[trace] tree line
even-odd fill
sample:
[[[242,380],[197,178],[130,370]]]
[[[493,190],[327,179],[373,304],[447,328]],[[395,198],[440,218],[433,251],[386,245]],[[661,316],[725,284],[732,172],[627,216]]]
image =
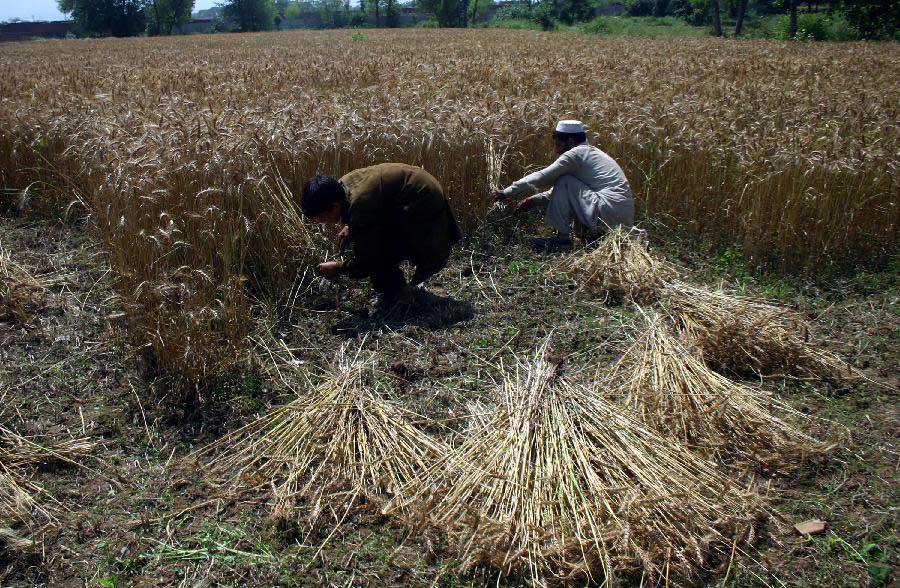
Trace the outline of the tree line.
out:
[[[518,2],[506,2],[499,12],[501,18],[528,20],[548,29],[559,23],[570,25],[588,20],[608,6],[615,4],[632,16],[679,17],[693,25],[710,27],[712,35],[726,36],[723,15],[734,23],[733,36],[740,36],[748,15],[785,15],[788,19],[787,38],[798,38],[801,6],[806,5],[804,14],[821,13],[840,16],[855,29],[855,37],[867,39],[896,39],[900,31],[900,0],[747,0],[522,0]],[[280,28],[282,22],[313,12],[319,13],[324,27],[360,26],[392,27],[399,25],[399,0],[358,0],[358,6],[351,6],[350,0],[225,0],[220,6],[217,30],[258,31]],[[97,36],[170,35],[190,20],[195,0],[58,0],[61,11],[70,14],[80,35]],[[434,24],[441,27],[468,27],[475,24],[494,0],[413,0],[417,10],[434,15]]]

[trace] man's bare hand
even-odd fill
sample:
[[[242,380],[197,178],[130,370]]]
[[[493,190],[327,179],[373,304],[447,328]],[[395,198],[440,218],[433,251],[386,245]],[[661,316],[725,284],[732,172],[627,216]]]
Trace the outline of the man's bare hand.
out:
[[[316,269],[317,273],[323,277],[330,280],[334,280],[339,276],[339,272],[341,268],[341,262],[337,261],[329,261],[317,265]]]
[[[491,197],[493,202],[498,202],[504,199],[506,197],[505,196],[502,191],[498,190],[492,190],[491,193]]]
[[[343,251],[349,243],[350,239],[350,226],[344,226],[337,235],[335,240],[337,244],[340,251]]]
[[[518,202],[513,211],[514,214],[520,214],[528,211],[535,207],[538,203],[538,199],[533,196],[522,199]]]

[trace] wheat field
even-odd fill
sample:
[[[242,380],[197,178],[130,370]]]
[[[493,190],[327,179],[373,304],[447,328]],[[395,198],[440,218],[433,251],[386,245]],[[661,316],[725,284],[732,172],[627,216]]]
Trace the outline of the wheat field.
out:
[[[497,31],[414,31],[406,30],[197,36],[167,39],[44,41],[0,46],[0,207],[88,218],[103,242],[129,315],[130,331],[160,368],[196,383],[227,368],[249,330],[253,304],[260,298],[283,302],[307,275],[310,262],[329,256],[327,241],[304,225],[296,206],[300,186],[315,171],[339,175],[358,166],[393,160],[424,166],[442,182],[467,236],[476,235],[490,208],[488,145],[504,149],[502,183],[551,159],[550,125],[562,117],[584,119],[591,140],[619,160],[636,192],[639,218],[689,237],[705,247],[737,247],[752,262],[784,270],[815,272],[825,267],[880,262],[897,250],[900,171],[900,48],[895,44],[810,45],[752,41],[596,39],[584,35]]]

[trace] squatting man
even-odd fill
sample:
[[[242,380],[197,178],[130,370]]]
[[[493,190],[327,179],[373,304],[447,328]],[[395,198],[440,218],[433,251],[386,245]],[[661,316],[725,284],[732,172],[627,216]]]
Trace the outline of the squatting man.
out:
[[[532,243],[535,250],[556,251],[570,249],[573,244],[569,236],[574,218],[577,232],[587,239],[621,226],[628,228],[634,223],[634,201],[628,181],[618,164],[602,150],[588,143],[583,123],[576,120],[561,120],[556,126],[553,136],[555,150],[558,158],[548,167],[527,175],[503,190],[492,192],[494,199],[498,200],[550,188],[550,190],[520,200],[514,210],[515,214],[524,212],[539,205],[546,205],[545,222],[558,232],[555,237],[534,239]]]
[[[318,175],[309,180],[304,187],[301,199],[302,213],[317,223],[344,224],[338,235],[338,245],[343,250],[349,243],[352,247],[351,255],[343,261],[330,261],[319,264],[316,269],[321,276],[333,280],[343,275],[353,279],[369,278],[373,289],[380,295],[378,306],[386,310],[397,305],[410,305],[415,301],[411,287],[422,283],[445,267],[454,244],[460,240],[460,231],[440,183],[424,169],[400,163],[385,163],[352,171],[339,179]],[[400,266],[403,261],[409,261],[416,268],[409,285]]]
[[[317,265],[317,273],[333,281],[342,275],[355,279],[370,278],[373,289],[380,295],[379,306],[386,309],[398,304],[408,305],[415,301],[411,287],[422,283],[445,267],[454,244],[460,240],[460,231],[439,182],[424,169],[400,163],[385,163],[353,171],[338,179],[318,174],[307,182],[302,192],[301,208],[305,216],[318,223],[344,224],[337,238],[341,250],[352,244],[352,253],[346,260],[325,262]],[[551,251],[571,248],[570,230],[575,219],[580,235],[600,233],[620,226],[632,227],[634,217],[634,202],[628,181],[618,164],[606,153],[587,143],[584,127],[580,121],[564,120],[557,124],[553,136],[557,159],[550,166],[530,174],[492,195],[497,200],[549,188],[546,192],[524,198],[514,207],[517,214],[539,205],[546,205],[545,221],[558,232],[555,237],[533,240],[534,249]],[[416,268],[409,285],[399,265],[409,260]]]

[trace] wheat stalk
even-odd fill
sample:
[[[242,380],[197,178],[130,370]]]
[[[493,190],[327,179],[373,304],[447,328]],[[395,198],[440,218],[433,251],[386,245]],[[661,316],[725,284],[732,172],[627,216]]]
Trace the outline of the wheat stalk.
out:
[[[414,529],[432,529],[445,536],[465,567],[490,565],[504,574],[524,573],[537,584],[585,577],[612,585],[618,575],[640,569],[651,577],[693,578],[714,551],[729,546],[754,519],[753,499],[738,489],[710,463],[645,427],[634,416],[605,400],[601,390],[577,386],[556,377],[556,367],[545,360],[545,347],[530,361],[519,361],[515,373],[508,373],[500,390],[501,406],[488,421],[402,491],[387,510],[400,510]]]

